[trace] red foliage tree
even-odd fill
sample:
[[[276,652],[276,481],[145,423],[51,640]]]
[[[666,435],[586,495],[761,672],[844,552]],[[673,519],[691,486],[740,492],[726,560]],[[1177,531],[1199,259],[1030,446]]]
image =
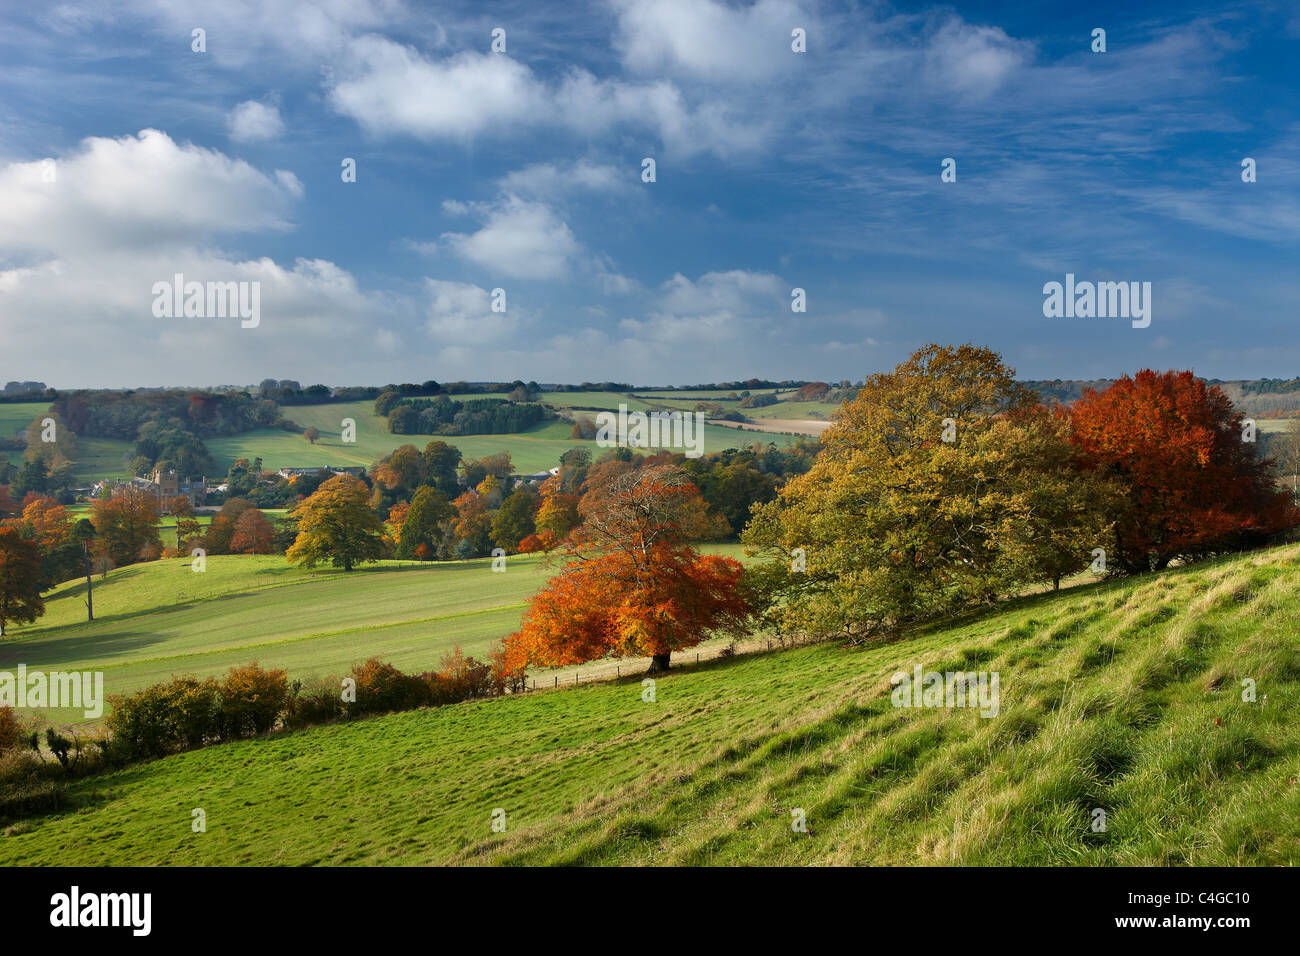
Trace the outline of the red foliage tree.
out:
[[[583,499],[584,525],[569,548],[574,559],[533,598],[520,629],[507,640],[507,661],[516,668],[528,665],[559,666],[582,663],[606,656],[651,656],[651,672],[667,669],[673,651],[697,645],[712,630],[744,633],[751,613],[742,587],[742,566],[734,559],[698,554],[686,543],[702,511],[699,492],[681,471],[669,466],[658,466],[627,473],[608,482],[596,500],[590,493]]]
[[[274,540],[274,527],[260,510],[254,507],[246,510],[240,515],[235,524],[235,530],[230,543],[231,550],[238,553],[261,554],[270,554]]]
[[[1256,456],[1254,444],[1243,440],[1243,419],[1219,387],[1209,387],[1190,372],[1157,373],[1149,369],[1121,379],[1102,392],[1090,389],[1068,410],[1081,468],[1098,470],[1117,480],[1125,493],[1115,525],[1114,554],[1107,554],[1107,564],[1128,572],[1163,569],[1175,558],[1188,560],[1258,545],[1271,535],[1300,523],[1300,516],[1287,493],[1278,489],[1269,474],[1269,461]]]

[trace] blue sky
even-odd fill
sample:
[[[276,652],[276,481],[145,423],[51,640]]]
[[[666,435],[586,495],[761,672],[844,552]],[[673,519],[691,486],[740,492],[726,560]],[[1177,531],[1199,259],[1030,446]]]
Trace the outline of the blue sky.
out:
[[[342,384],[433,379],[619,380],[668,384],[748,378],[856,379],[891,366],[926,341],[990,344],[1025,378],[1101,378],[1153,365],[1227,378],[1300,374],[1300,112],[1300,11],[1295,4],[833,4],[791,0],[484,4],[236,2],[129,2],[7,6],[0,14],[0,379],[40,379],[58,387],[250,383],[269,377]],[[1065,277],[1152,283],[1152,324],[1139,330],[1123,319],[1044,318],[1042,286]],[[255,329],[228,318],[156,318],[151,287],[179,272],[192,281],[260,281],[262,318]],[[341,182],[342,158],[356,159],[357,182]],[[956,159],[957,182],[940,181],[943,158]],[[790,311],[794,287],[806,289],[807,312]],[[1257,182],[1242,183],[1242,158],[1256,160]],[[791,51],[792,29],[806,30],[807,53]],[[657,182],[641,182],[643,158],[655,158]],[[506,312],[491,312],[490,291],[506,290]],[[1091,52],[1093,28],[1106,30],[1106,53]],[[491,52],[493,29],[505,30],[506,53]],[[205,30],[206,52],[192,51],[192,29]]]

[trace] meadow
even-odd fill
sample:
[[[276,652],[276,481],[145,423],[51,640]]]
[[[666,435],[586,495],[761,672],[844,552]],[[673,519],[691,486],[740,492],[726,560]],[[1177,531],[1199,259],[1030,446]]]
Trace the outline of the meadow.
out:
[[[300,434],[279,430],[260,430],[226,438],[210,439],[205,443],[223,474],[236,459],[262,457],[264,468],[321,467],[332,465],[369,465],[407,442],[421,449],[431,441],[441,440],[460,449],[465,457],[480,458],[507,450],[517,473],[530,474],[556,467],[563,452],[575,447],[588,447],[595,457],[603,451],[594,441],[571,438],[572,425],[567,422],[548,422],[526,432],[507,435],[454,436],[395,435],[388,432],[386,420],[373,412],[373,401],[285,407],[284,414],[303,427],[316,427],[322,435],[313,446]],[[620,401],[627,402],[630,411],[649,407],[612,393],[546,393],[548,403],[554,397],[569,406],[600,402],[600,407],[616,410]],[[755,439],[738,439],[733,431],[707,424],[704,431],[704,452],[708,453],[734,447]],[[356,421],[356,442],[344,443],[340,436],[344,417]],[[761,440],[788,444],[787,436],[763,436]]]
[[[49,402],[0,403],[0,438],[12,438],[19,431],[27,428],[38,415],[48,410]],[[22,460],[22,452],[15,450],[0,450],[0,458],[19,465]]]
[[[326,568],[310,571],[288,564],[284,556],[209,555],[204,573],[193,572],[190,558],[167,559],[116,569],[93,579],[94,623],[86,622],[85,580],[64,582],[46,595],[46,613],[34,625],[14,626],[0,646],[0,670],[13,670],[20,662],[35,670],[103,671],[106,693],[128,692],[182,674],[222,676],[231,667],[257,660],[262,666],[284,668],[292,679],[316,675],[344,675],[352,665],[376,655],[407,671],[432,670],[457,645],[467,654],[485,658],[490,646],[516,629],[527,601],[557,568],[540,555],[509,556],[504,573],[491,570],[492,559],[428,563],[385,561],[346,573]],[[52,709],[41,712],[55,723],[89,723],[82,712]],[[545,674],[571,683],[575,675],[607,670],[602,663]],[[742,557],[740,545],[718,544],[707,550]]]
[[[1299,545],[1017,600],[994,610],[924,629],[903,642],[856,648],[829,643],[682,667],[658,677],[654,702],[645,701],[640,677],[366,719],[201,749],[75,783],[68,810],[22,821],[0,835],[0,863],[7,865],[683,864],[688,865],[1300,865],[1300,574]],[[918,664],[927,669],[999,672],[1000,712],[992,719],[958,708],[892,707],[890,676]],[[206,811],[207,832],[191,832],[191,809]],[[506,832],[491,831],[492,813],[506,812]],[[1243,701],[1245,679],[1257,682],[1258,699]],[[806,815],[806,833],[791,827],[795,809]],[[1103,831],[1092,827],[1098,808],[1106,812]]]

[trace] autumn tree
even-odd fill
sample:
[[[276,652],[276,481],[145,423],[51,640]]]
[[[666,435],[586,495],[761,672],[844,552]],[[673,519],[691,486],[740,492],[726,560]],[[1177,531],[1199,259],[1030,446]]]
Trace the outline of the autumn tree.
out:
[[[453,534],[456,544],[455,556],[462,559],[482,556],[487,553],[491,545],[491,520],[484,497],[474,492],[466,492],[456,498],[453,504],[457,512],[452,527]]]
[[[157,529],[159,517],[155,497],[142,489],[126,486],[107,497],[96,500],[92,506],[92,517],[99,550],[116,566],[124,566],[155,555],[162,549]]]
[[[1097,503],[1105,497],[1069,467],[1072,455],[1062,421],[1039,405],[1036,395],[1016,382],[997,354],[985,348],[929,345],[890,372],[871,376],[856,398],[845,403],[821,440],[823,447],[808,472],[791,478],[772,501],[757,509],[743,540],[778,558],[754,572],[767,597],[766,622],[784,630],[862,640],[895,633],[904,626],[1002,596],[1082,568],[1105,528]]]
[[[70,539],[72,524],[72,519],[65,507],[52,497],[46,496],[37,496],[26,503],[17,522],[29,529],[30,536],[42,552],[50,552],[66,544]]]
[[[32,623],[46,610],[41,595],[41,555],[35,543],[24,538],[16,528],[0,528],[0,638],[5,636],[7,623]]]
[[[672,652],[696,645],[711,632],[745,633],[750,613],[739,562],[725,557],[698,554],[688,543],[691,526],[699,517],[698,491],[680,470],[668,465],[630,471],[608,484],[601,500],[585,500],[585,523],[570,548],[571,561],[532,600],[519,630],[507,640],[507,656],[512,666],[577,664],[607,656],[650,656],[652,672],[668,669]]]
[[[581,519],[578,510],[578,498],[572,494],[557,491],[545,496],[535,518],[535,526],[538,532],[550,532],[553,540],[560,541],[567,537],[570,531],[579,524]]]
[[[288,561],[310,568],[327,559],[336,567],[349,571],[359,562],[375,560],[383,555],[383,522],[368,506],[368,491],[364,481],[344,473],[324,482],[313,495],[301,502],[294,511],[298,530],[297,538],[286,554]]]
[[[189,497],[184,495],[180,495],[167,499],[164,503],[162,514],[180,516],[192,516],[194,512],[193,504]]]
[[[405,444],[375,464],[371,471],[371,475],[378,484],[402,497],[407,497],[425,481],[426,465],[423,457],[413,445]]]
[[[41,555],[41,589],[45,590],[77,574],[81,566],[82,548],[73,538],[73,520],[64,506],[52,497],[30,494],[25,500],[21,516],[1,523],[14,527],[22,535],[36,545]]]
[[[313,446],[320,437],[320,430],[313,426],[309,426],[304,429],[303,435]]]
[[[518,490],[504,500],[494,516],[491,527],[493,540],[496,545],[508,551],[516,551],[521,540],[534,532],[537,507],[536,498],[526,491]]]
[[[259,554],[269,554],[273,546],[275,530],[272,524],[260,510],[254,507],[243,511],[236,522],[230,545],[231,550],[236,553]]]
[[[440,440],[428,443],[422,454],[425,463],[426,481],[440,492],[450,498],[456,496],[459,492],[457,469],[462,457],[461,450]]]
[[[1148,369],[1117,381],[1103,391],[1088,389],[1070,409],[1072,436],[1082,468],[1117,481],[1123,487],[1123,500],[1107,555],[1108,568],[1128,572],[1164,569],[1173,559],[1190,560],[1259,545],[1276,533],[1300,523],[1300,516],[1288,492],[1277,488],[1271,476],[1271,462],[1259,456],[1229,398],[1216,386],[1208,386],[1189,371],[1157,373]]]
[[[416,558],[423,560],[436,554],[443,539],[445,526],[456,518],[458,513],[446,496],[431,487],[425,486],[417,490],[403,518],[401,526],[397,556],[403,558]],[[422,547],[425,557],[418,557]]]
[[[209,554],[227,554],[231,552],[233,540],[240,517],[247,511],[255,507],[250,500],[240,497],[226,499],[210,524],[204,537],[204,547]]]

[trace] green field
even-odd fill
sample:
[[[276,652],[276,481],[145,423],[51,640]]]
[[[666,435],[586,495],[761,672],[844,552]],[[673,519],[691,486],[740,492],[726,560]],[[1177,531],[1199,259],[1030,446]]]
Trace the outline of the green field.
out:
[[[390,435],[385,418],[373,414],[373,401],[285,407],[284,414],[305,428],[314,425],[322,436],[313,446],[302,435],[280,430],[261,430],[227,438],[210,439],[205,443],[223,474],[236,459],[262,457],[264,468],[273,469],[288,467],[322,467],[330,465],[369,465],[407,442],[421,449],[430,441],[441,440],[459,448],[466,457],[478,458],[508,450],[516,472],[525,474],[543,471],[558,465],[560,456],[571,447],[586,446],[597,456],[602,450],[592,441],[583,441],[570,437],[572,426],[565,422],[550,422],[524,433],[508,435],[460,436]],[[787,436],[767,436],[751,439],[738,439],[734,431],[715,426],[704,426],[704,453],[719,451],[754,440],[788,443]],[[612,393],[553,393],[559,397],[573,400],[572,404],[613,401],[612,409],[627,399]],[[341,442],[341,419],[351,417],[357,424],[356,443]],[[631,402],[628,409],[646,408],[645,403]]]
[[[19,431],[27,428],[38,415],[48,410],[49,402],[25,403],[0,403],[0,437],[11,438]],[[22,451],[1,450],[0,459],[17,464],[22,462]]]
[[[794,402],[787,399],[794,394],[793,390],[777,393],[780,400],[777,404],[755,408],[742,408],[739,401],[727,400],[728,395],[739,393],[720,391],[639,391],[635,394],[656,408],[686,410],[692,410],[697,403],[703,401],[719,402],[724,409],[738,411],[752,419],[812,419],[829,420],[833,412],[839,408],[839,404],[820,402]],[[751,389],[751,395],[772,394],[772,389]]]
[[[828,644],[681,668],[658,678],[655,703],[643,702],[640,678],[381,717],[193,751],[73,785],[70,810],[27,820],[0,839],[0,862],[9,865],[125,865],[543,863],[591,864],[1300,865],[1300,619],[1300,547],[1290,546],[1239,558],[1019,600],[993,612],[922,631],[906,642],[858,649]],[[957,708],[898,709],[890,705],[890,674],[916,665],[935,671],[992,671],[1000,674],[1000,712],[991,719]],[[191,808],[206,812],[207,833],[191,833]],[[1258,701],[1242,702],[1244,678],[1258,683]],[[490,831],[495,808],[507,812],[506,833]],[[791,810],[805,812],[808,832],[793,832]],[[1096,807],[1107,812],[1104,833],[1090,828]],[[466,571],[439,568],[451,580]]]
[[[1291,420],[1283,418],[1255,418],[1257,432],[1263,434],[1272,434],[1281,433],[1287,431]]]
[[[46,614],[34,625],[14,626],[0,648],[0,671],[25,663],[29,669],[102,671],[108,694],[134,690],[177,674],[221,675],[233,666],[257,660],[264,666],[285,668],[292,677],[346,673],[351,665],[377,655],[406,670],[429,671],[457,644],[468,654],[484,657],[490,645],[516,629],[526,602],[553,571],[540,555],[510,556],[504,572],[491,571],[491,559],[423,564],[387,561],[347,573],[326,569],[309,572],[288,564],[283,556],[212,555],[203,574],[191,571],[189,558],[161,560],[118,569],[92,582],[96,622],[85,622],[85,580],[65,582],[46,596]],[[84,714],[70,711],[45,711],[55,722],[85,722]],[[708,550],[740,557],[740,545],[711,545]]]
[[[27,428],[38,415],[49,410],[49,402],[27,402],[25,403],[0,403],[0,437],[11,438],[17,431]]]

